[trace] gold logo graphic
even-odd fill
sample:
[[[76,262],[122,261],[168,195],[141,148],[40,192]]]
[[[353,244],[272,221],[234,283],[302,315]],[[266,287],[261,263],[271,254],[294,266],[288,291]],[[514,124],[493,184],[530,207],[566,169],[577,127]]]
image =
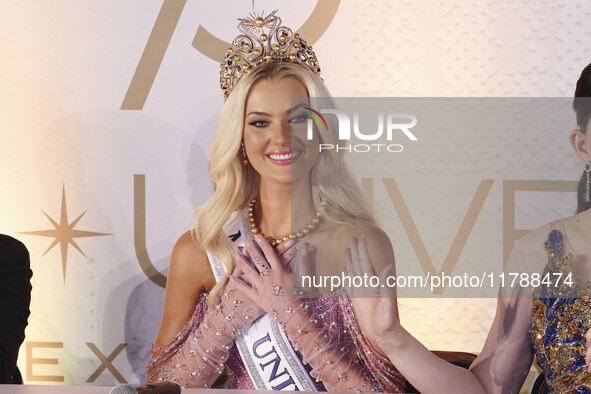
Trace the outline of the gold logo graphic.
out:
[[[146,276],[153,282],[159,286],[165,288],[167,278],[156,269],[151,261],[147,251],[146,240],[146,205],[145,178],[145,174],[134,174],[134,241],[136,256],[141,267]]]
[[[64,382],[64,375],[40,375],[34,373],[35,366],[42,365],[52,365],[56,366],[54,370],[58,371],[62,369],[59,362],[59,358],[44,358],[33,355],[35,349],[64,349],[64,342],[47,342],[29,341],[25,343],[26,353],[26,371],[25,380],[28,382]],[[92,383],[107,369],[119,383],[127,383],[124,377],[116,368],[113,364],[114,359],[126,348],[127,344],[121,343],[107,356],[99,349],[97,345],[91,342],[85,343],[100,362],[98,367],[86,381],[86,383]]]
[[[164,0],[135,72],[133,76],[120,110],[142,110],[162,62],[187,0]],[[311,45],[315,44],[324,33],[333,20],[341,0],[318,0],[316,5],[310,16],[302,26],[297,30],[306,40]],[[212,34],[203,26],[199,25],[191,46],[206,56],[218,62],[230,45]]]
[[[94,343],[87,342],[86,344],[101,362],[101,364],[95,371],[86,381],[86,383],[93,383],[100,375],[107,368],[111,373],[117,380],[120,383],[128,383],[119,371],[118,371],[112,363],[119,354],[128,344],[123,343],[119,344],[108,357],[103,354]]]
[[[102,236],[112,234],[78,230],[74,228],[85,214],[86,210],[73,221],[69,223],[68,218],[65,189],[63,185],[62,192],[62,197],[60,219],[59,223],[48,215],[45,211],[42,211],[54,228],[49,230],[45,230],[21,232],[21,234],[35,235],[54,238],[54,240],[42,256],[44,256],[59,243],[60,244],[62,264],[64,282],[65,284],[68,249],[68,246],[71,245],[85,257],[87,257],[74,240],[76,238]]]
[[[26,381],[37,382],[64,382],[64,377],[59,375],[38,375],[33,373],[33,365],[58,365],[60,361],[56,358],[42,358],[33,356],[33,349],[38,348],[46,348],[63,349],[63,342],[26,342]]]
[[[446,256],[439,273],[436,269],[407,206],[397,183],[393,178],[383,178],[382,180],[401,222],[419,262],[424,272],[436,276],[441,272],[452,273],[465,246],[469,236],[488,196],[494,181],[490,179],[483,179],[480,183]],[[365,178],[363,184],[365,190],[370,189],[372,199],[367,201],[373,201],[373,179]],[[439,294],[443,293],[444,288],[436,288],[432,293]]]

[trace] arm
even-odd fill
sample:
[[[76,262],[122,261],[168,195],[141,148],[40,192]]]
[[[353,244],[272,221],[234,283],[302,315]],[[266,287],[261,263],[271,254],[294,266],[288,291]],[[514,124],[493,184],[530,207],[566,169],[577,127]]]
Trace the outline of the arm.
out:
[[[240,272],[235,270],[222,294],[220,302],[213,310],[207,308],[205,288],[213,286],[214,279],[208,263],[206,254],[197,247],[188,233],[181,237],[175,246],[172,253],[165,297],[163,316],[150,363],[147,365],[148,371],[146,382],[173,381],[185,387],[210,387],[223,370],[232,341],[244,324],[251,321],[260,314],[260,310],[250,303],[239,300],[233,286],[235,276],[240,276]],[[173,338],[169,342],[162,344],[168,338]]]
[[[201,294],[212,288],[215,283],[215,279],[209,265],[206,253],[193,240],[190,232],[185,232],[177,241],[172,250],[165,293],[165,300],[161,323],[155,340],[154,347],[159,347],[180,332],[191,319]]]
[[[527,298],[507,299],[499,297],[496,316],[482,352],[468,370],[453,365],[437,357],[405,330],[394,315],[395,307],[395,292],[386,287],[376,290],[375,298],[356,298],[352,300],[360,325],[370,340],[386,354],[398,369],[421,393],[456,392],[491,393],[519,392],[531,364],[533,355],[529,342],[528,332],[531,318],[531,300]],[[376,275],[363,240],[359,245],[358,251],[351,251],[351,256],[358,256],[352,265],[361,267],[362,271]],[[389,273],[387,269],[380,274],[382,284]]]
[[[30,268],[29,254],[25,246],[15,239],[4,235],[0,235],[0,320],[1,324],[0,331],[0,383],[9,383],[16,371],[16,366],[19,349],[25,337],[24,332],[28,322],[29,310],[31,295],[31,286],[30,281],[32,274]]]
[[[527,299],[499,299],[496,317],[483,349],[468,371],[438,358],[398,324],[385,335],[371,339],[383,350],[398,369],[421,393],[455,392],[490,393],[518,393],[530,368],[533,356],[528,337],[530,306]],[[367,302],[377,302],[371,299],[362,299],[355,303],[361,308],[368,308]]]

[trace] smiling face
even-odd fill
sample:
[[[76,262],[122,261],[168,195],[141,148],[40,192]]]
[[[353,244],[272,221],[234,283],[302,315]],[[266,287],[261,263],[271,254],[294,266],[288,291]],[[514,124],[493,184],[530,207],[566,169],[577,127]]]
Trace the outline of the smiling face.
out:
[[[304,107],[309,105],[308,93],[303,84],[293,77],[287,77],[275,81],[270,79],[261,80],[253,86],[246,100],[243,136],[244,144],[248,160],[255,170],[264,181],[271,181],[285,184],[289,184],[302,178],[302,174],[308,174],[315,162],[318,154],[317,148],[318,142],[316,132],[312,141],[306,140],[307,111]]]

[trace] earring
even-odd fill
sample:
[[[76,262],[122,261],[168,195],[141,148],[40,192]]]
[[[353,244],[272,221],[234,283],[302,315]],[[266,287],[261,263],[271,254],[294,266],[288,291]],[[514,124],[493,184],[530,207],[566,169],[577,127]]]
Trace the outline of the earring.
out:
[[[590,179],[591,167],[591,163],[590,161],[586,161],[584,165],[584,170],[586,174],[586,184],[585,201],[590,203],[591,199],[591,194]]]
[[[243,157],[242,163],[244,166],[248,165],[248,162],[246,153],[244,143],[242,142],[241,146]]]

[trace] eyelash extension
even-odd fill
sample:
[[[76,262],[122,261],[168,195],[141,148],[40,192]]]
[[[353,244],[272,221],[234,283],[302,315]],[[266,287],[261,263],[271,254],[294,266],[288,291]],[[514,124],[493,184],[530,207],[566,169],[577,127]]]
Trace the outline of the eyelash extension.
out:
[[[304,121],[310,117],[303,113],[298,115],[297,115],[291,118],[290,121],[290,122],[297,121]]]
[[[255,120],[248,123],[250,126],[257,127],[263,127],[268,126],[271,122],[270,122],[266,120]],[[309,117],[305,114],[300,114],[289,119],[289,123],[296,121],[296,122],[300,122],[305,120]],[[265,125],[263,126],[264,125],[257,126],[257,123],[265,123]]]
[[[257,126],[257,123],[265,123],[265,126],[269,124],[269,122],[265,120],[257,120],[247,123],[251,126],[258,127],[264,127],[262,126]]]

